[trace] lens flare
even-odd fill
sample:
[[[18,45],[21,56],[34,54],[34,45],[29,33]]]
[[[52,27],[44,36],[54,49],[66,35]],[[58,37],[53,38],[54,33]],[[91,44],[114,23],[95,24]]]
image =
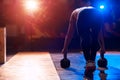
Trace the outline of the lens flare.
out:
[[[100,9],[104,9],[104,5],[100,5]]]
[[[25,10],[29,11],[30,12],[34,12],[38,10],[39,6],[39,2],[36,0],[25,0],[24,3]]]

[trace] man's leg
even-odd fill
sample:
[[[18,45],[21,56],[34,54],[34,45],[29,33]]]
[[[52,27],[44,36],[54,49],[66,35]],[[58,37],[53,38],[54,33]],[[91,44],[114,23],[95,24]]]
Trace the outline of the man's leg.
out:
[[[85,57],[86,62],[90,60],[90,48],[85,48],[87,49],[83,49],[84,59]]]
[[[95,61],[97,52],[100,48],[98,42],[94,43],[96,42],[94,41],[92,46],[91,47],[91,52],[90,59],[93,61]]]
[[[85,36],[85,39],[82,40],[82,44],[81,44],[84,56],[84,57],[87,63],[88,60],[90,60],[90,41],[87,37],[87,40]]]
[[[96,56],[97,51],[95,50],[91,50],[90,60],[95,62]]]
[[[86,66],[85,67],[86,71],[87,71],[90,72],[88,71],[92,72],[96,69],[95,60],[96,55],[96,51],[93,53],[90,48],[88,49],[86,49],[82,52],[84,52],[84,56],[86,60]],[[92,52],[92,53],[91,54],[91,52]]]

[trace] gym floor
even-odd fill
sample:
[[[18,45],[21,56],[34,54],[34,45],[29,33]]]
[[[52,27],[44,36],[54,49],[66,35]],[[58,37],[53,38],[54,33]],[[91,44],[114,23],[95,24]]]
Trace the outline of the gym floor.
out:
[[[1,64],[0,67],[0,80],[84,80],[84,74],[85,68],[84,70],[85,62],[82,52],[78,53],[68,53],[68,57],[71,62],[71,66],[69,68],[65,69],[61,68],[60,65],[60,61],[63,57],[63,54],[59,53],[40,52],[19,52],[15,54],[10,56],[7,56],[7,62],[5,64]],[[108,70],[105,71],[105,73],[100,73],[100,71],[96,69],[92,76],[93,76],[93,80],[120,80],[120,57],[120,52],[116,51],[108,51],[110,52],[106,52],[105,57],[108,61]],[[97,61],[100,57],[98,52],[96,59],[96,63],[97,65]],[[90,80],[92,80],[91,78]]]
[[[62,55],[60,54],[55,53],[50,55],[52,55],[52,58],[58,73],[61,80],[82,80],[84,79],[84,75],[85,69],[84,70],[85,62],[85,61],[82,53],[68,53],[68,57],[71,62],[71,64],[70,68],[66,69],[62,69],[59,64],[59,60],[63,59],[62,58]],[[93,76],[93,79],[89,79],[92,80],[120,80],[120,63],[119,65],[120,61],[120,52],[114,51],[108,51],[110,52],[106,52],[105,57],[108,61],[108,67],[107,65],[108,69],[104,72],[106,73],[100,73],[100,71],[96,69],[92,76]],[[97,62],[100,57],[99,53],[98,52],[96,59],[96,65],[98,69]]]

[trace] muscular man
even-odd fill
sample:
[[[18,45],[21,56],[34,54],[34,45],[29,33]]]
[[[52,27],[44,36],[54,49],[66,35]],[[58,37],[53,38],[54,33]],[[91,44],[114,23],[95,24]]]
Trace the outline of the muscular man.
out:
[[[90,6],[91,4],[89,0],[80,0],[80,5],[81,7],[74,10],[71,15],[70,19],[69,26],[67,34],[65,38],[64,46],[62,50],[62,53],[64,53],[64,55],[67,51],[67,49],[72,38],[73,37],[74,31],[77,31],[79,35],[81,40],[81,44],[84,55],[84,57],[86,61],[86,65],[85,67],[93,66],[95,69],[95,62],[96,54],[100,47],[101,49],[101,53],[104,53],[105,52],[104,43],[102,28],[103,30],[103,23],[102,16],[99,11],[96,11],[98,10],[91,6]],[[76,28],[78,30],[75,30]]]

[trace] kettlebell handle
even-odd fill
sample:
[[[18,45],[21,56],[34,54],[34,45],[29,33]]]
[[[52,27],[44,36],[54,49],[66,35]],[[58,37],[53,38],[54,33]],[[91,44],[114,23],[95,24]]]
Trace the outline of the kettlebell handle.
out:
[[[64,59],[67,59],[67,52],[65,52],[64,55]]]

